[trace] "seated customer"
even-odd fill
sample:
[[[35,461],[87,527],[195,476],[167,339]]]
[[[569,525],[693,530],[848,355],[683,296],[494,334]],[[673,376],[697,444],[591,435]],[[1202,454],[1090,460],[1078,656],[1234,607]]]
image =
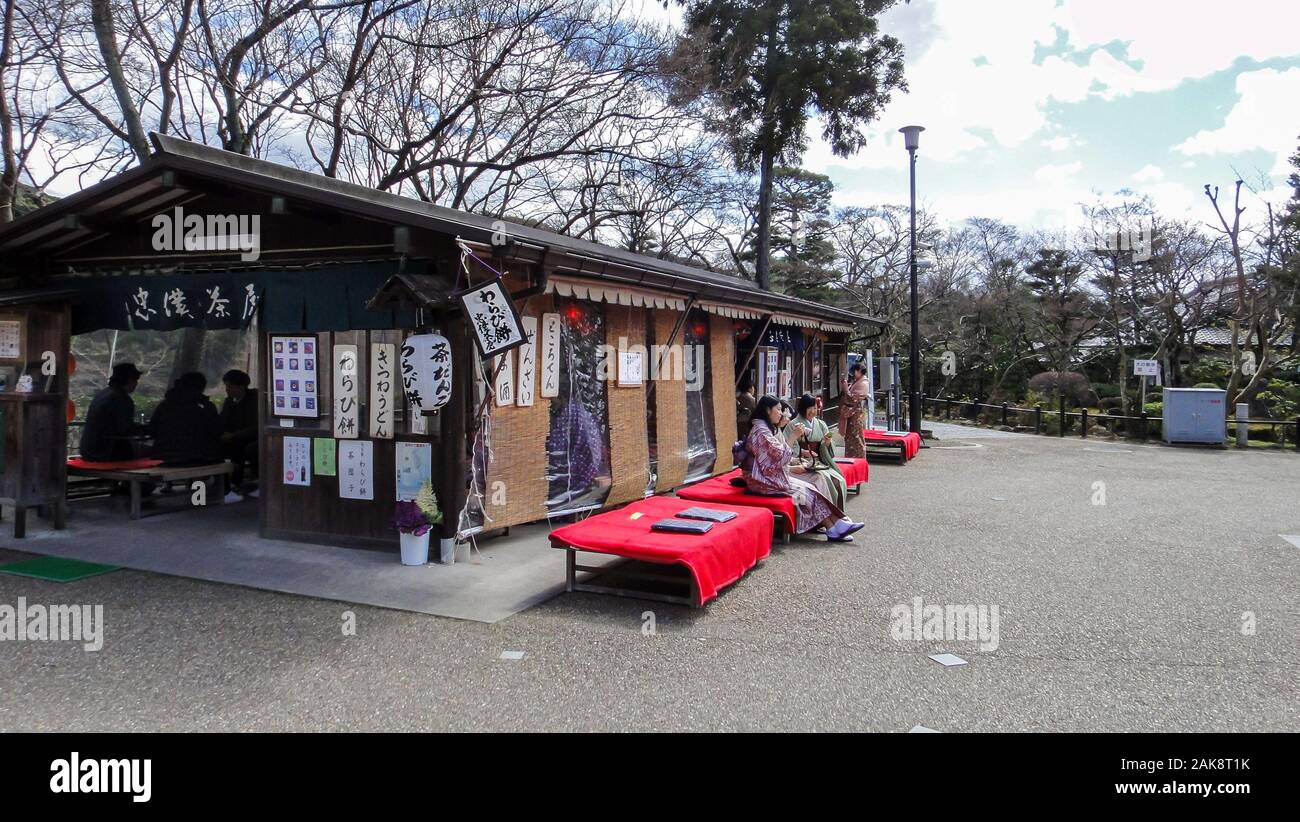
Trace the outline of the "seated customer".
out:
[[[758,493],[784,493],[792,497],[796,507],[796,521],[793,525],[796,533],[805,533],[820,527],[825,528],[827,541],[852,542],[851,534],[862,528],[863,524],[854,522],[810,483],[791,475],[787,465],[794,452],[779,433],[783,421],[789,421],[779,399],[766,394],[758,402],[751,420],[751,427],[744,445],[749,457],[742,466],[747,488]]]
[[[131,394],[136,390],[141,373],[133,363],[119,363],[114,366],[107,387],[97,393],[88,408],[80,442],[80,457],[88,462],[107,462],[131,460],[137,457],[129,437],[145,433],[146,428],[135,421],[135,406]]]
[[[168,465],[178,466],[216,463],[222,460],[220,445],[221,421],[216,407],[203,393],[206,386],[206,377],[200,373],[192,372],[181,376],[167,392],[163,401],[156,409],[150,423],[150,430],[154,439],[153,456]]]
[[[829,426],[819,417],[820,410],[817,400],[811,393],[804,393],[797,402],[797,413],[793,421],[786,426],[787,443],[793,448],[798,448],[801,456],[806,456],[811,466],[811,476],[818,478],[818,486],[833,502],[842,507],[847,500],[847,484],[834,459],[834,449]]]
[[[251,465],[251,482],[257,482],[258,475],[258,391],[249,387],[251,380],[248,374],[240,370],[232,369],[223,376],[224,389],[227,397],[220,408],[221,432],[220,442],[223,456],[234,464],[234,470],[230,478],[228,502],[237,501],[245,480],[244,465]],[[257,496],[255,489],[249,496]]]

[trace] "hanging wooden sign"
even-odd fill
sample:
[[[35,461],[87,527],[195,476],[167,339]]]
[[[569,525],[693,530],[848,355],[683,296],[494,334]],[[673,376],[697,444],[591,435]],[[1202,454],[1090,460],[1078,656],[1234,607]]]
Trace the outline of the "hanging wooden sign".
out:
[[[354,439],[358,437],[359,415],[358,388],[358,354],[356,345],[334,345],[333,350],[334,378],[334,436],[338,438]]]
[[[395,346],[391,344],[371,344],[370,372],[369,429],[371,437],[387,439],[394,437],[395,399]]]
[[[541,362],[540,377],[540,395],[544,398],[553,398],[559,395],[561,330],[561,316],[557,313],[545,313],[542,318]]]
[[[505,352],[523,344],[526,340],[519,314],[503,283],[499,280],[493,280],[458,295],[470,327],[474,330],[476,344],[481,355],[485,357]]]
[[[452,359],[450,342],[446,337],[436,334],[422,334],[408,337],[402,344],[400,362],[402,384],[408,404],[417,412],[438,410],[446,404],[452,394]]]
[[[534,402],[538,321],[536,317],[523,317],[522,322],[527,341],[519,349],[519,364],[518,385],[516,393],[516,405],[523,407],[533,406]]]
[[[497,356],[494,361],[494,367],[496,371],[496,377],[494,385],[494,390],[496,397],[496,404],[500,406],[513,405],[515,401],[514,394],[514,351],[508,351]]]

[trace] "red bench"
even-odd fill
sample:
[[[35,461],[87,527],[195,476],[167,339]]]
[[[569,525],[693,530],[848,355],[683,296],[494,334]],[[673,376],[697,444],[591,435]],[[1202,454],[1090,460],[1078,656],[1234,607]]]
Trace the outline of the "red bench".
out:
[[[717,596],[718,590],[736,581],[770,553],[774,517],[760,508],[728,506],[710,503],[707,507],[731,511],[738,516],[727,522],[714,524],[710,531],[701,535],[652,531],[652,525],[698,503],[658,495],[556,529],[550,533],[551,546],[566,550],[566,590],[610,594],[678,603],[699,607]],[[579,551],[616,556],[630,560],[663,565],[683,565],[689,572],[689,590],[684,597],[592,583],[605,573],[658,582],[682,583],[682,577],[576,564]],[[576,578],[579,571],[594,574],[581,582]]]
[[[868,482],[869,472],[868,461],[864,458],[850,458],[836,457],[836,466],[844,478],[849,491],[856,494],[861,492],[861,484]]]
[[[677,489],[674,494],[679,498],[700,503],[762,508],[771,511],[776,520],[776,532],[788,543],[796,521],[796,505],[790,496],[774,496],[754,494],[744,488],[731,485],[731,479],[741,476],[741,469],[735,469],[730,472]]]
[[[863,433],[866,447],[887,448],[891,456],[897,456],[900,463],[905,465],[908,460],[912,459],[918,454],[921,447],[921,436],[915,432],[892,433],[875,429],[866,428]]]

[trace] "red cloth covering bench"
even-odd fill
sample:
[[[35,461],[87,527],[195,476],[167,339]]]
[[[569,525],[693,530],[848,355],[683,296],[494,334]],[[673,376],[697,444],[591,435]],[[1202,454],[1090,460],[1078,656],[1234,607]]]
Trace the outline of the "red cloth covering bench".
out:
[[[759,508],[730,506],[711,503],[707,507],[734,512],[737,518],[717,524],[706,534],[667,533],[651,530],[653,523],[700,504],[695,502],[663,496],[656,496],[632,503],[620,509],[595,515],[579,522],[557,528],[550,533],[551,545],[568,551],[567,590],[618,594],[690,604],[699,607],[716,597],[720,589],[738,580],[751,568],[769,555],[773,531],[773,515]],[[607,569],[576,566],[575,551],[587,551],[658,564],[681,564],[689,570],[693,582],[690,597],[681,598],[580,583],[576,580],[576,571],[602,571]]]
[[[79,457],[72,457],[67,460],[68,467],[86,470],[129,470],[154,467],[162,464],[162,460],[150,459],[139,459],[118,461],[98,462],[84,460]]]
[[[912,459],[918,454],[921,447],[921,437],[917,432],[891,433],[875,429],[867,428],[864,432],[864,437],[868,445],[886,445],[900,448],[903,455],[902,462]]]
[[[792,498],[785,496],[772,496],[752,494],[744,488],[731,485],[731,479],[741,476],[741,470],[737,468],[730,472],[677,489],[675,493],[678,498],[701,503],[763,508],[771,512],[777,519],[777,532],[787,541],[793,532],[796,514],[796,507]]]
[[[850,491],[860,492],[859,484],[868,482],[869,472],[868,461],[864,458],[853,458],[851,463],[841,462],[842,458],[836,457],[836,467],[844,477],[847,486]]]

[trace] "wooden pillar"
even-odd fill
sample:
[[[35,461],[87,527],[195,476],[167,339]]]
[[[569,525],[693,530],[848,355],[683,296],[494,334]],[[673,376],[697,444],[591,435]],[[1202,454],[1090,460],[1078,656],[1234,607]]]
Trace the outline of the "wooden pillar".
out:
[[[438,498],[443,511],[442,538],[451,539],[455,537],[459,526],[459,514],[465,503],[468,493],[466,478],[468,473],[471,429],[470,418],[474,403],[472,370],[477,362],[477,352],[467,324],[463,315],[458,314],[444,318],[444,333],[453,348],[453,381],[451,397],[440,414],[439,427],[439,464],[435,466]]]

